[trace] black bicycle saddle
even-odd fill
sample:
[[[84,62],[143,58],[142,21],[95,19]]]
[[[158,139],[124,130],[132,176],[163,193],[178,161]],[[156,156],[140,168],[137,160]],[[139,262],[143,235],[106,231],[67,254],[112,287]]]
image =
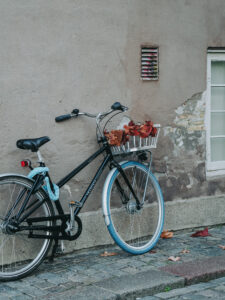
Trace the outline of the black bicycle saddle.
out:
[[[45,137],[42,137],[34,139],[21,139],[16,142],[17,147],[21,149],[25,149],[30,150],[33,152],[37,152],[39,150],[39,146],[40,147],[49,141],[50,141],[50,138],[47,136],[43,136]]]

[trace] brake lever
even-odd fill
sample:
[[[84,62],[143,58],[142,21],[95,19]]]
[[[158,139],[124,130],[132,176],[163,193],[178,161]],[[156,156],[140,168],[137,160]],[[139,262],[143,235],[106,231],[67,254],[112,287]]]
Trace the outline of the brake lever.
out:
[[[77,116],[79,115],[79,109],[74,109],[71,113]]]

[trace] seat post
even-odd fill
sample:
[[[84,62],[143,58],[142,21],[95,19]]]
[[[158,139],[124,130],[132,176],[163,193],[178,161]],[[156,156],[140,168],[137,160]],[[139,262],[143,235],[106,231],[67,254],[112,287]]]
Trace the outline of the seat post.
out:
[[[40,150],[37,151],[38,161],[40,163],[44,163],[44,161],[40,152]]]

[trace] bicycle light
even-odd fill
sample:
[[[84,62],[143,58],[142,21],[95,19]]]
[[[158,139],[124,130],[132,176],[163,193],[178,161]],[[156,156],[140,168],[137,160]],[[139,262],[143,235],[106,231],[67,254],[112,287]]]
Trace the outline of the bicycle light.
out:
[[[21,161],[21,167],[29,167],[31,164],[30,160],[25,160]]]

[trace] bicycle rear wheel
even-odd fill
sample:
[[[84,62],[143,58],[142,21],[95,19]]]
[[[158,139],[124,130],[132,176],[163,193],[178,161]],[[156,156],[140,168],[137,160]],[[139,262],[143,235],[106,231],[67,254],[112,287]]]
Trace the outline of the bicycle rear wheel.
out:
[[[116,243],[124,250],[133,254],[141,254],[145,253],[154,247],[158,240],[163,229],[164,217],[164,205],[162,193],[159,184],[154,176],[145,165],[135,161],[129,161],[121,164],[123,170],[132,186],[134,191],[142,204],[142,208],[138,211],[135,198],[134,197],[118,169],[113,169],[107,177],[103,191],[103,212],[105,216],[106,224],[110,234]]]
[[[51,245],[51,240],[45,238],[39,239],[28,238],[29,231],[27,229],[22,231],[16,231],[10,230],[10,226],[5,225],[8,224],[13,225],[16,216],[25,198],[31,189],[33,182],[25,177],[11,175],[0,177],[0,280],[5,281],[18,279],[26,276],[39,266],[46,255]],[[48,198],[42,205],[29,216],[29,218],[38,217],[45,217],[54,215],[54,212],[52,204]],[[32,194],[27,205],[25,212],[28,212],[36,204],[47,197],[44,191],[40,189],[34,194]],[[50,221],[44,221],[38,224],[50,226],[53,223]],[[27,220],[25,219],[20,226],[28,226]],[[34,232],[33,233],[51,234],[48,232]],[[16,200],[18,204],[15,206]]]

